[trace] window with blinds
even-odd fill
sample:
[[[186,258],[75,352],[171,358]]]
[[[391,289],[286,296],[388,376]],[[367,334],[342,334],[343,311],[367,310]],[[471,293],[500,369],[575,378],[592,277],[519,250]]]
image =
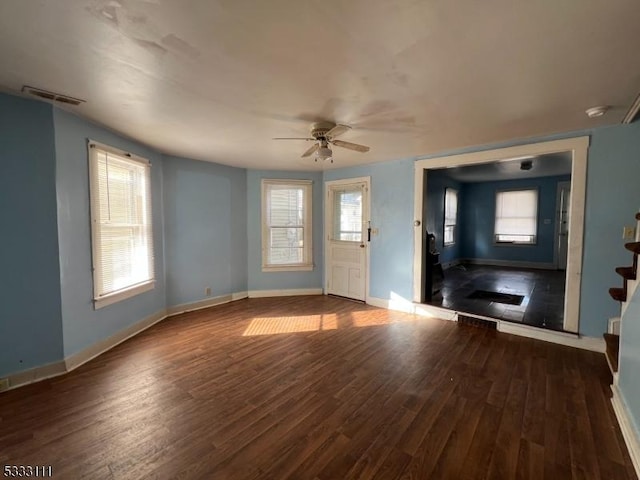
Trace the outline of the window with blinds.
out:
[[[455,232],[457,224],[458,196],[458,193],[455,189],[449,188],[445,188],[445,199],[444,203],[445,207],[444,220],[444,230],[443,234],[444,244],[446,246],[455,244]]]
[[[523,244],[536,244],[537,228],[538,192],[535,188],[528,190],[500,191],[496,193],[495,236],[495,242],[500,243]]]
[[[89,142],[92,248],[93,260],[94,298],[95,307],[99,308],[154,288],[154,262],[152,228],[150,180],[150,165],[147,160],[94,142]]]
[[[312,182],[305,180],[264,180],[262,182],[262,201],[263,205],[262,220],[262,263],[263,271],[308,270],[313,269],[311,242],[311,198]]]

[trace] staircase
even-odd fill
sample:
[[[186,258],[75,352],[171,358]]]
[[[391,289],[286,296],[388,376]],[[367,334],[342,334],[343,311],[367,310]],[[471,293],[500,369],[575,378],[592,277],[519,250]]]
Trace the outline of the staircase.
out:
[[[621,302],[621,314],[620,318],[610,319],[609,328],[609,332],[604,334],[606,346],[606,357],[613,375],[615,384],[617,378],[619,347],[620,342],[619,331],[619,323],[627,308],[627,300],[631,298],[638,285],[638,256],[640,253],[640,212],[635,215],[637,223],[635,241],[625,244],[625,248],[633,254],[632,266],[616,267],[615,272],[622,277],[623,285],[620,289],[619,287],[609,288],[609,294],[615,300]]]

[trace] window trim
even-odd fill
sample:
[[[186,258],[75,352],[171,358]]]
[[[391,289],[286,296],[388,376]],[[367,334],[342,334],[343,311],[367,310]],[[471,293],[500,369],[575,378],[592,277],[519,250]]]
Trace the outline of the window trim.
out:
[[[98,295],[96,288],[99,283],[100,261],[98,257],[97,238],[94,225],[98,222],[96,213],[99,211],[98,196],[91,192],[98,192],[98,174],[92,151],[93,148],[129,159],[129,160],[143,164],[148,170],[149,194],[149,215],[152,249],[154,244],[153,231],[153,195],[151,183],[151,162],[147,159],[120,149],[88,139],[87,144],[89,171],[89,184],[90,226],[92,269],[92,299],[95,311],[102,308],[151,290],[155,288],[155,265],[151,265],[151,279],[121,289],[104,295]],[[155,255],[152,255],[152,262],[155,262]]]
[[[262,272],[312,271],[314,267],[313,259],[312,212],[313,181],[304,179],[281,179],[261,178],[261,266]],[[303,187],[304,211],[303,236],[304,247],[303,250],[303,262],[294,264],[270,264],[267,262],[268,258],[269,238],[269,227],[267,224],[267,204],[267,192],[269,186],[280,186]]]
[[[444,204],[443,227],[443,247],[448,247],[456,245],[456,238],[458,218],[458,208],[459,202],[458,189],[451,187],[445,187],[444,194]],[[449,190],[455,193],[456,200],[455,221],[453,225],[449,224],[449,226],[453,226],[453,240],[450,242],[446,242],[446,236],[445,232],[448,225],[447,222],[447,193]]]
[[[494,217],[493,240],[493,245],[500,247],[526,247],[537,246],[538,241],[540,210],[540,199],[539,188],[535,186],[531,187],[508,188],[496,190],[494,198]],[[498,234],[496,233],[497,211],[497,198],[500,193],[511,192],[518,192],[520,191],[534,191],[536,195],[536,202],[535,223],[536,229],[533,241],[529,242],[507,241],[499,241],[497,238]]]

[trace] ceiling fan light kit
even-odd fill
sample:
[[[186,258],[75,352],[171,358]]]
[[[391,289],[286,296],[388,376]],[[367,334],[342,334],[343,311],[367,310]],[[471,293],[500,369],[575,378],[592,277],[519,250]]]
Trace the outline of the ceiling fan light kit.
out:
[[[366,153],[371,149],[367,146],[361,145],[336,139],[336,137],[343,134],[351,129],[349,126],[330,122],[319,122],[312,125],[310,131],[311,137],[291,138],[293,137],[282,137],[274,138],[274,140],[295,140],[314,141],[314,145],[305,151],[300,157],[304,158],[316,153],[315,161],[322,160],[322,161],[329,160],[333,163],[333,152],[329,146],[330,144],[362,153]]]

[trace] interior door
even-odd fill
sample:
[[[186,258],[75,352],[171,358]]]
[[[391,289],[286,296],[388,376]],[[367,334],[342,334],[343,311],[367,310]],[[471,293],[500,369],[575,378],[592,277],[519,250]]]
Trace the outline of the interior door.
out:
[[[559,182],[558,187],[559,191],[558,220],[558,270],[566,270],[567,266],[568,243],[569,223],[569,210],[571,191],[571,186],[570,182]]]
[[[326,207],[325,211],[326,219],[326,293],[364,301],[366,297],[367,281],[369,209],[369,178],[326,182]]]

